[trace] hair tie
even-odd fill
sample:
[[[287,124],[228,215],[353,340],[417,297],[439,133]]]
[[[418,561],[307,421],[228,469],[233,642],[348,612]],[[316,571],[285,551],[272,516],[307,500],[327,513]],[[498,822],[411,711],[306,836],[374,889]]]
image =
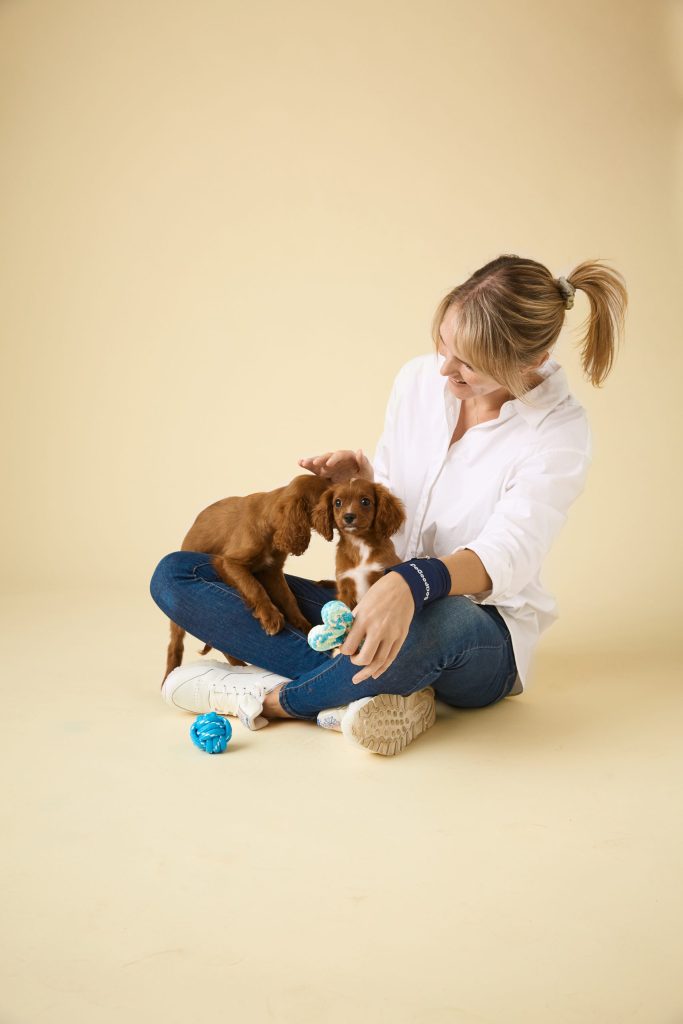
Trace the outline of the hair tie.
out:
[[[557,279],[557,283],[563,297],[565,309],[572,309],[574,302],[574,297],[576,289],[574,285],[569,282],[566,277],[561,276]]]

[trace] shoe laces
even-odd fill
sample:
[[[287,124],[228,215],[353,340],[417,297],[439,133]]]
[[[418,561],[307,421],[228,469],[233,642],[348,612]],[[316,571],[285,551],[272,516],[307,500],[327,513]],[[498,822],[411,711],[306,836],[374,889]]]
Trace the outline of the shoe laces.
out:
[[[208,698],[209,704],[212,710],[220,714],[229,714],[236,715],[242,698],[246,698],[244,703],[252,708],[256,706],[255,702],[262,706],[262,702],[264,694],[264,688],[262,684],[237,680],[232,677],[218,680],[211,682]]]

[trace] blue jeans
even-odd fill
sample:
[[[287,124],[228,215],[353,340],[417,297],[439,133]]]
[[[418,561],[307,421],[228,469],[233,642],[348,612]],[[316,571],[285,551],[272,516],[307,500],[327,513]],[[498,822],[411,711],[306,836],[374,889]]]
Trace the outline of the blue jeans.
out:
[[[167,616],[197,639],[244,661],[289,678],[278,695],[283,710],[296,719],[315,720],[319,711],[385,692],[406,695],[432,685],[439,700],[455,707],[472,708],[490,705],[509,695],[517,674],[509,631],[496,607],[476,604],[464,596],[447,596],[427,605],[414,617],[403,645],[391,665],[377,679],[369,678],[355,685],[351,680],[363,668],[344,654],[331,659],[329,653],[313,651],[305,634],[287,623],[279,634],[268,636],[236,590],[217,576],[209,555],[188,551],[177,551],[164,556],[155,569],[149,586],[153,599]],[[307,579],[284,574],[304,616],[313,624],[321,623],[321,607],[334,597],[334,592]]]

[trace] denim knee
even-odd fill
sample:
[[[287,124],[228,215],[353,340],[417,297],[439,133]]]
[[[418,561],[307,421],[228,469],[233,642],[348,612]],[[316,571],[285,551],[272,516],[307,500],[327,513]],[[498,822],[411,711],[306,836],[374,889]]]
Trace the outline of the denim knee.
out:
[[[149,587],[151,596],[157,605],[167,614],[171,603],[173,591],[179,568],[179,557],[185,553],[179,551],[166,554],[158,563],[151,578]]]

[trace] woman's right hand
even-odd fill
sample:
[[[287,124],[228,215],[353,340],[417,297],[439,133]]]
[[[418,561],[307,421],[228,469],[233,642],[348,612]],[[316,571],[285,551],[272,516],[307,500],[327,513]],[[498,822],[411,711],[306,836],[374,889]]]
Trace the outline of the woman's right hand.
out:
[[[362,451],[362,448],[356,451],[342,450],[312,457],[298,459],[299,466],[310,471],[319,476],[329,479],[331,483],[346,483],[354,477],[358,477],[374,482],[374,473],[372,465]]]

